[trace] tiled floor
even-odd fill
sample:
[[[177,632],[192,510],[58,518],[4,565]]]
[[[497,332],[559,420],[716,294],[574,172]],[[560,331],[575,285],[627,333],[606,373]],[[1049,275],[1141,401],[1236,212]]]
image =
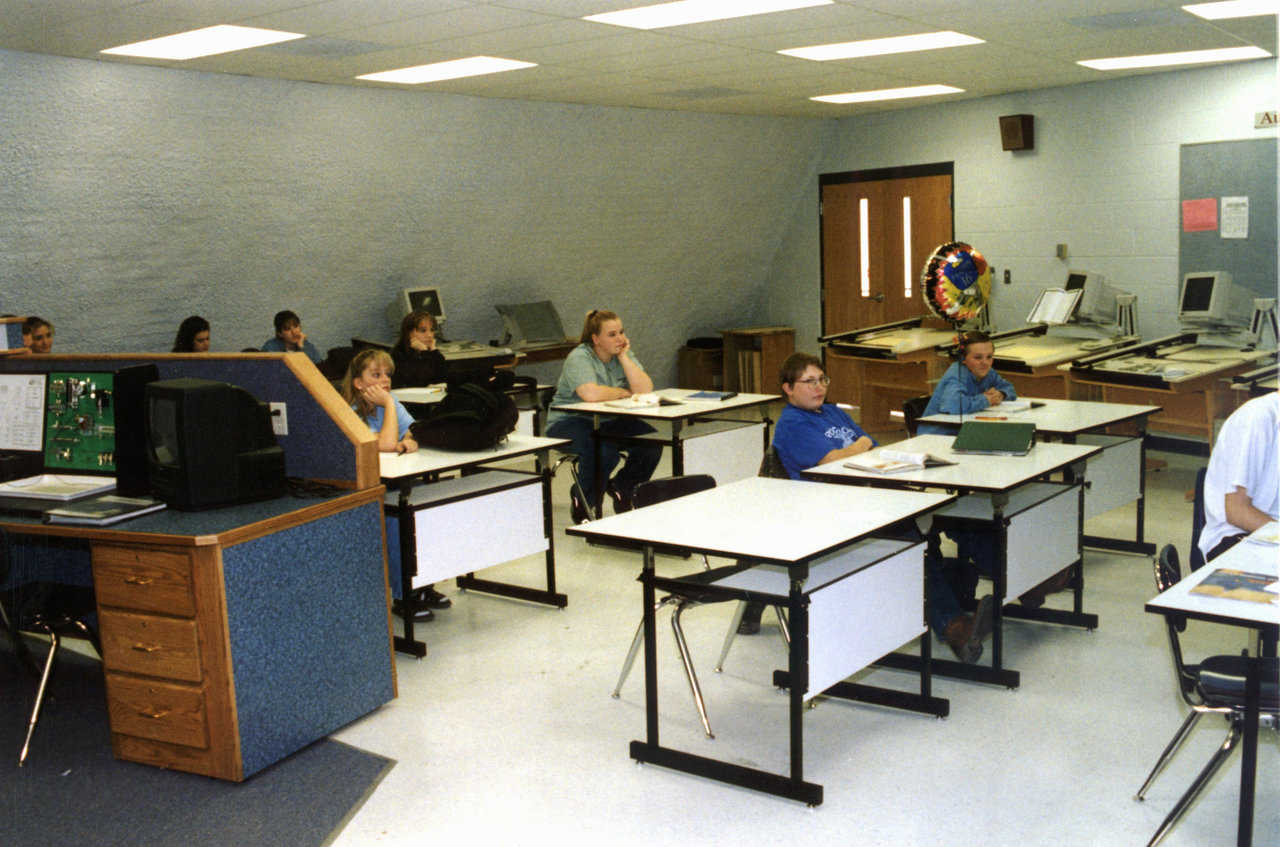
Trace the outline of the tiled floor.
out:
[[[639,556],[593,548],[561,532],[568,518],[563,479],[556,482],[558,588],[570,597],[564,611],[441,587],[455,603],[418,631],[430,650],[423,661],[397,655],[400,698],[335,735],[342,741],[395,758],[398,763],[336,839],[335,845],[504,843],[615,844],[777,844],[790,837],[811,845],[1069,844],[1143,845],[1226,732],[1222,720],[1206,718],[1141,804],[1132,795],[1182,719],[1162,620],[1141,611],[1153,591],[1149,557],[1086,551],[1086,610],[1100,615],[1094,633],[1014,621],[1006,627],[1006,664],[1023,672],[1018,691],[936,678],[934,692],[951,700],[951,715],[944,720],[836,701],[823,701],[805,716],[806,778],[825,785],[825,803],[814,808],[630,760],[627,744],[644,733],[643,688],[639,663],[618,700],[609,698],[640,612]],[[659,631],[663,742],[780,772],[787,767],[786,697],[769,685],[770,673],[786,661],[775,626],[736,641],[723,675],[712,670],[733,605],[720,604],[689,611],[684,618],[717,738],[703,737],[663,614]],[[1187,554],[1191,509],[1184,496],[1202,459],[1155,453],[1169,464],[1148,474],[1147,537],[1158,544],[1173,541]],[[1234,844],[1240,757],[1238,753],[1165,842],[1169,847]],[[1280,845],[1280,781],[1277,777],[1277,733],[1264,731],[1260,748],[1255,845]],[[1239,630],[1193,623],[1183,638],[1189,654],[1236,651],[1247,643]],[[539,557],[486,571],[486,576],[537,583],[542,563]],[[1089,521],[1089,532],[1119,535],[1132,530],[1131,506]],[[874,676],[885,684],[911,686],[915,679],[883,670]],[[674,573],[696,566],[687,561],[661,558],[658,569]]]

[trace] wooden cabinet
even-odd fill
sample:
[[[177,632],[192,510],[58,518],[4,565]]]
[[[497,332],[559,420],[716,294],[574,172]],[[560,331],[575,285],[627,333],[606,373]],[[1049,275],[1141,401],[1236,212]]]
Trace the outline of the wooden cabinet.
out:
[[[725,330],[720,330],[724,340],[723,353],[723,390],[755,393],[776,393],[780,391],[778,376],[782,363],[795,349],[794,328],[776,326]]]
[[[242,779],[232,693],[226,621],[221,592],[220,556],[217,547],[172,548],[101,543],[91,547],[113,748],[118,757],[230,779]]]

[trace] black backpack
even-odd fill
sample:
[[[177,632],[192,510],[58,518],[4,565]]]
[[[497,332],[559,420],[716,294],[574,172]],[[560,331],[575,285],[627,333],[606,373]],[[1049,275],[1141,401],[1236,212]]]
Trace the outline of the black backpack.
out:
[[[518,412],[513,399],[505,390],[514,381],[509,372],[500,372],[484,382],[468,382],[450,383],[444,398],[432,407],[428,415],[412,424],[410,430],[413,437],[420,445],[450,450],[473,451],[496,447],[517,426]]]

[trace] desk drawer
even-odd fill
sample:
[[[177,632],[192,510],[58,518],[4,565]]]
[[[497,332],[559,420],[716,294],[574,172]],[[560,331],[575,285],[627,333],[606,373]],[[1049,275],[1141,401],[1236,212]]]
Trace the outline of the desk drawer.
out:
[[[190,617],[196,615],[192,584],[192,564],[188,553],[162,550],[145,550],[96,544],[93,549],[94,578],[99,605],[159,612],[170,615]]]
[[[100,630],[104,665],[111,670],[196,682],[202,679],[199,652],[199,641],[195,621],[104,610],[100,611]]]
[[[192,747],[208,748],[208,734],[204,693],[198,688],[179,684],[142,680],[108,672],[106,676],[107,698],[112,731],[116,733]]]

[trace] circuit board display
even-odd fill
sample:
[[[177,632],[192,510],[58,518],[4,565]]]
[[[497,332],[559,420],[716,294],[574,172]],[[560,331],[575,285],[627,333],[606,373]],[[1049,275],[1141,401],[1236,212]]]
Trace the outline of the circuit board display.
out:
[[[47,470],[71,470],[114,474],[116,443],[113,374],[109,372],[53,372],[48,375],[46,399],[45,432],[45,465]]]

